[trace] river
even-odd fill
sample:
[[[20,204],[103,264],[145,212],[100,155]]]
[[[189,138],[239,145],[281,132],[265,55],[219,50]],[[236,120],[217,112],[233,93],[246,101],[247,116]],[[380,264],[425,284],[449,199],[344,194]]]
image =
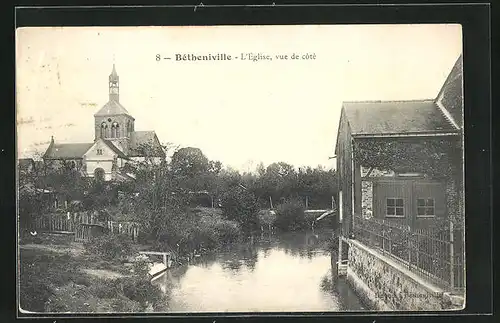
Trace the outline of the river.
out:
[[[234,245],[216,253],[199,257],[189,264],[170,269],[165,274],[154,281],[167,296],[168,312],[314,312],[337,311],[359,311],[365,309],[343,277],[339,278],[332,276],[331,265],[331,255],[326,246],[326,241],[330,233],[315,234],[308,233],[291,233],[278,236],[265,235],[248,242]]]

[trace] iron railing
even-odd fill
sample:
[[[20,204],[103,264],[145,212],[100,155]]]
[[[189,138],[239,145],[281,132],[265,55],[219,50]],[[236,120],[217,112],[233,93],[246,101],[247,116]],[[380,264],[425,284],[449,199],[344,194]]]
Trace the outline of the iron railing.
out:
[[[407,226],[386,220],[372,218],[368,219],[356,217],[354,229],[354,237],[361,242],[384,253],[418,275],[427,278],[439,286],[456,291],[464,289],[464,249],[463,230],[455,229],[449,225],[413,229]]]

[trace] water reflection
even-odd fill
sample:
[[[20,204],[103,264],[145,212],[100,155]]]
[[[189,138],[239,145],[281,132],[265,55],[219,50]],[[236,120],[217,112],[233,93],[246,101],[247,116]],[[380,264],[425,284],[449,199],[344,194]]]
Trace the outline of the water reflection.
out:
[[[332,276],[330,253],[325,242],[329,236],[313,235],[309,233],[296,233],[279,236],[269,236],[230,247],[225,250],[198,258],[189,265],[171,269],[162,277],[155,281],[167,295],[169,312],[243,312],[320,311],[338,311],[363,309],[361,305],[348,285]]]

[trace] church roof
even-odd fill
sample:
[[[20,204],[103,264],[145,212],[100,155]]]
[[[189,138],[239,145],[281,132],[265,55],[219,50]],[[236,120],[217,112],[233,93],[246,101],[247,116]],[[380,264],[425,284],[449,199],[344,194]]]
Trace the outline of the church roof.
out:
[[[164,157],[164,152],[158,139],[154,131],[133,131],[130,136],[129,157],[142,157],[147,156]]]
[[[117,101],[113,100],[111,100],[105,104],[98,112],[93,115],[95,116],[99,116],[116,115],[120,115],[124,114],[130,116],[129,112]]]
[[[54,143],[49,146],[43,157],[45,159],[79,159],[83,157],[83,156],[94,143],[72,143],[56,144]]]

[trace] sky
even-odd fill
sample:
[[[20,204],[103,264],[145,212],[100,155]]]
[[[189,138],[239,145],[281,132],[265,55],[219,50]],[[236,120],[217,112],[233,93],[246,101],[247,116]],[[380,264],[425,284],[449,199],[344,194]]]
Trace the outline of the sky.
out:
[[[168,27],[66,27],[22,28],[16,30],[16,97],[18,157],[29,157],[45,152],[53,135],[56,142],[92,142],[94,138],[94,115],[108,100],[108,78],[114,62],[120,81],[120,102],[135,119],[135,130],[154,130],[161,142],[187,147],[199,147],[210,160],[219,160],[225,165],[243,171],[252,171],[260,161],[266,165],[281,160],[295,166],[334,167],[334,160],[328,159],[334,152],[342,101],[369,100],[406,100],[435,98],[462,49],[461,25],[319,25],[297,26],[190,26]],[[214,61],[176,61],[175,54],[209,55],[218,53],[240,57],[242,53],[270,55],[272,60],[251,61],[238,59]],[[307,53],[315,59],[289,59],[295,53],[302,57]],[[278,60],[275,55],[288,55],[289,60]],[[156,54],[173,59],[156,60]]]

